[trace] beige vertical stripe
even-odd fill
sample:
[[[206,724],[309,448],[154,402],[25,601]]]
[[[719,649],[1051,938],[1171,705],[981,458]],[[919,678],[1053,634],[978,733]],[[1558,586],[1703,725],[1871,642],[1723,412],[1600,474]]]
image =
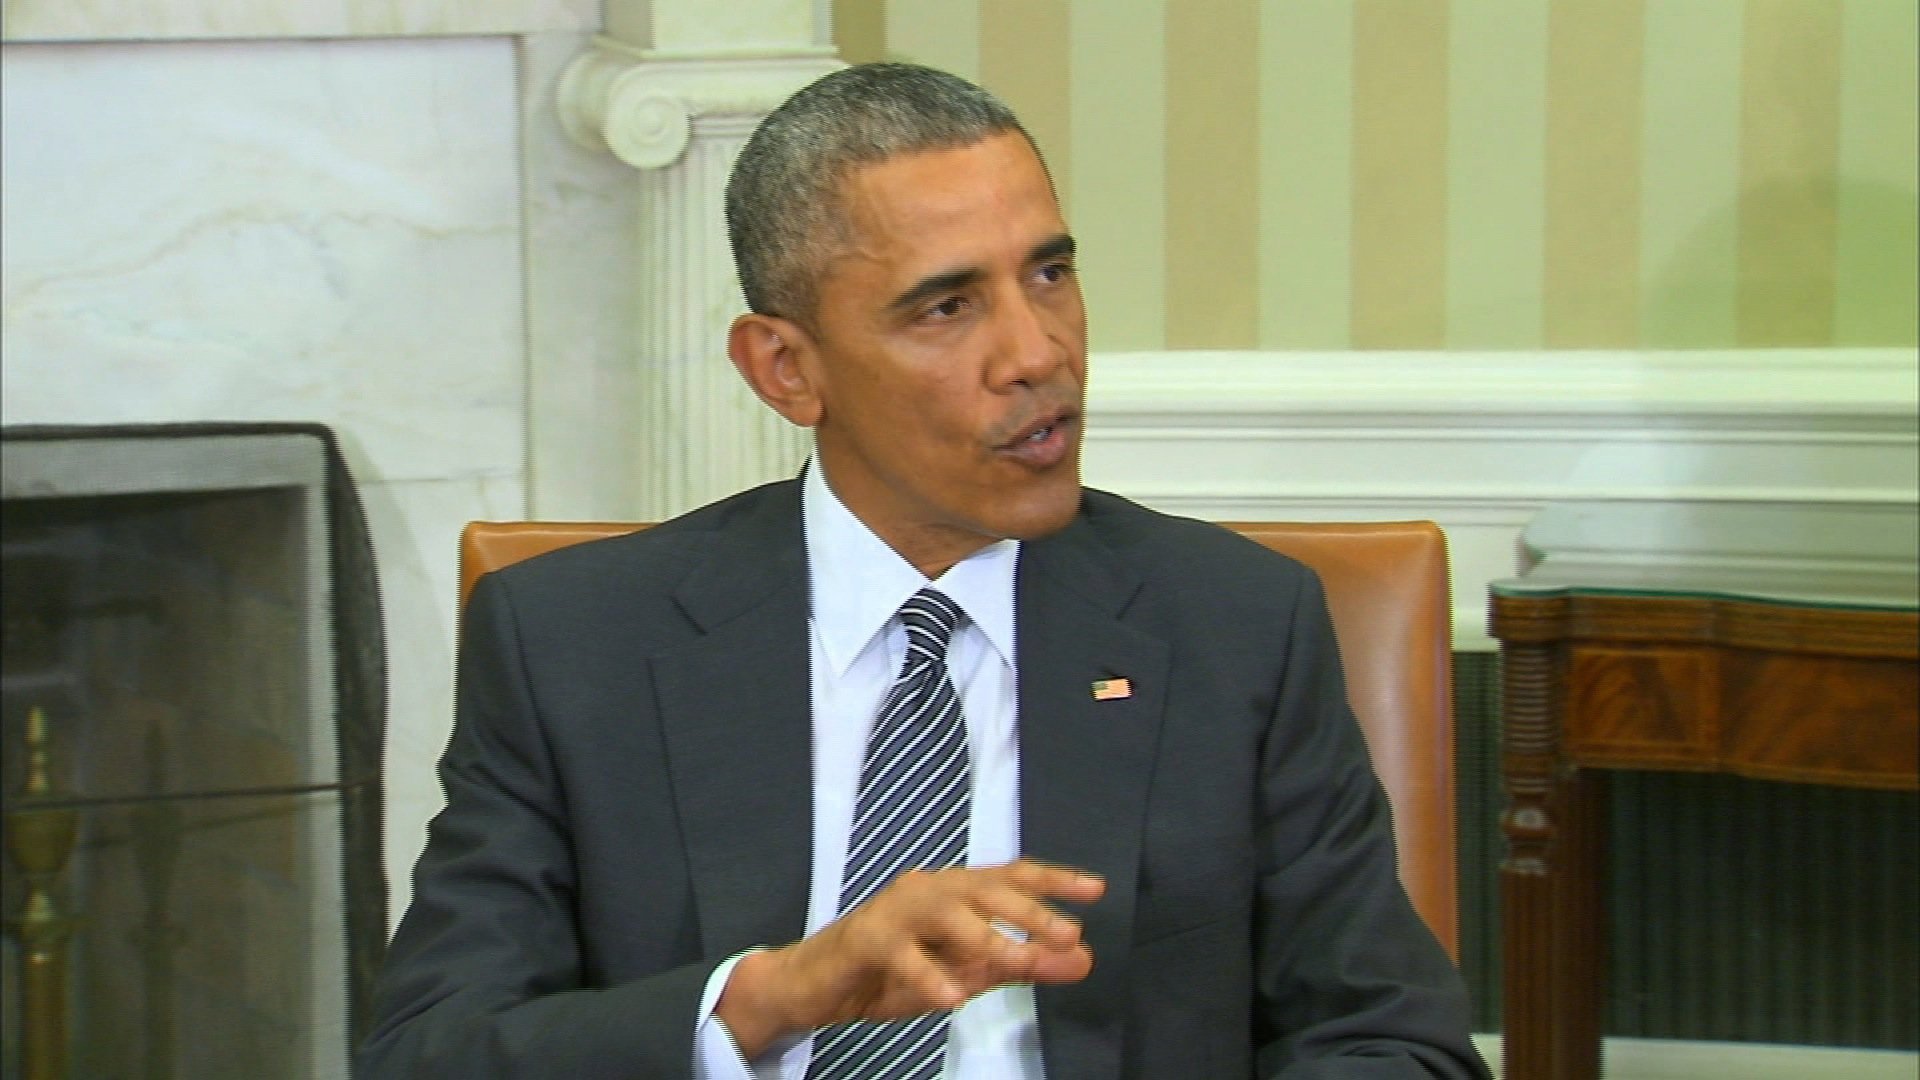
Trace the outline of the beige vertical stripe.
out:
[[[1352,345],[1364,349],[1439,349],[1445,346],[1448,121],[1447,86],[1448,3],[1444,0],[1355,0],[1353,83]]]
[[[1351,335],[1352,129],[1353,18],[1350,0],[1266,0],[1261,4],[1259,118],[1260,231],[1259,258],[1260,348],[1347,349]]]
[[[1449,12],[1448,159],[1446,261],[1447,308],[1446,345],[1454,349],[1538,348],[1542,338],[1543,217],[1547,30],[1546,6],[1514,4],[1511,0],[1452,0]]]
[[[1166,323],[1169,348],[1249,349],[1258,342],[1258,269],[1257,136],[1258,61],[1258,25],[1256,9],[1242,0],[1185,0],[1169,15],[1166,38]]]
[[[1728,2],[1649,5],[1644,36],[1640,233],[1641,346],[1659,348],[1726,348],[1735,342],[1737,240],[1739,188],[1742,7]]]
[[[1749,347],[1831,344],[1834,334],[1836,171],[1838,165],[1840,14],[1838,0],[1749,0],[1744,28],[1741,139],[1742,196],[1739,209],[1737,343]]]
[[[1543,307],[1545,344],[1554,348],[1633,347],[1639,340],[1640,133],[1642,84],[1643,4],[1638,0],[1551,0],[1549,18],[1546,162],[1546,222]]]
[[[981,14],[979,0],[889,0],[885,13],[889,53],[893,57],[942,69],[972,80],[980,79]]]
[[[980,0],[980,82],[1009,103],[1039,146],[1065,209],[1071,211],[1072,173],[1068,60],[1069,56],[1070,17],[1067,0]]]
[[[1074,0],[1071,15],[1071,158],[1079,164],[1070,197],[1074,212],[1071,224],[1082,250],[1081,277],[1088,309],[1092,347],[1100,351],[1157,350],[1166,345],[1165,302],[1166,233],[1164,184],[1165,136],[1165,68],[1163,6],[1156,0],[1119,5],[1107,0]]]
[[[1837,214],[1834,339],[1837,345],[1915,345],[1920,335],[1920,283],[1916,278],[1916,264],[1920,264],[1920,231],[1916,217],[1916,190],[1920,188],[1920,79],[1915,78],[1920,50],[1920,7],[1909,0],[1855,2],[1843,7],[1840,68],[1839,179]]]
[[[833,40],[840,57],[851,65],[886,59],[886,0],[832,0]]]

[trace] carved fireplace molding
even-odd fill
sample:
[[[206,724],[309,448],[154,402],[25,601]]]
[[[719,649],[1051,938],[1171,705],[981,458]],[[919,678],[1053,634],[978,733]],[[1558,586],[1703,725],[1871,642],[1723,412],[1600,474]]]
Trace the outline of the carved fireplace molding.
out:
[[[567,68],[558,87],[558,105],[563,128],[579,145],[608,152],[639,170],[658,170],[674,165],[684,157],[696,127],[733,128],[744,122],[746,131],[798,89],[842,65],[830,49],[808,46],[750,56],[701,55],[689,56],[661,55],[602,36]]]
[[[637,170],[635,326],[639,409],[630,419],[646,481],[634,495],[631,516],[659,520],[750,486],[792,474],[809,449],[810,438],[764,408],[725,361],[728,325],[743,307],[724,224],[724,187],[734,159],[761,119],[796,90],[843,65],[833,56],[826,5],[808,0],[741,0],[723,6],[689,0],[657,0],[640,11],[618,3],[608,6],[608,32],[568,66],[557,88],[561,125],[579,145],[611,154]]]

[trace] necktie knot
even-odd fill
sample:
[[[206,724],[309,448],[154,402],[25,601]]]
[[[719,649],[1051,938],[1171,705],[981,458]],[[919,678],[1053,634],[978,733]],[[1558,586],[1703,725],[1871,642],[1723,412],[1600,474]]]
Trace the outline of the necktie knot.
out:
[[[943,661],[953,633],[965,619],[964,613],[950,598],[931,588],[924,588],[906,601],[898,612],[906,631],[909,654],[906,667],[910,668],[928,660]]]

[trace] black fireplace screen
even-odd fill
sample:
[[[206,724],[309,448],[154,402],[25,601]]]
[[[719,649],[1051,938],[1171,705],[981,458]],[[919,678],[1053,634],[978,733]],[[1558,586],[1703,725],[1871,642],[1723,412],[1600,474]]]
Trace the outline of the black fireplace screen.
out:
[[[194,425],[5,429],[0,541],[5,633],[0,638],[0,773],[5,822],[5,1010],[0,1072],[12,1076],[299,1077],[345,1075],[385,945],[386,889],[381,852],[381,761],[386,709],[385,645],[370,540],[359,499],[331,431],[315,424]]]

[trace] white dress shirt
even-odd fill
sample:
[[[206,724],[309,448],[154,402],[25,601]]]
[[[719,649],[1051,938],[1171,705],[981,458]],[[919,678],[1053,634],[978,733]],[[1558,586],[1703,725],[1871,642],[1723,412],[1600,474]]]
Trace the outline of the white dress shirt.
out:
[[[837,917],[843,867],[867,733],[905,658],[906,633],[896,614],[902,604],[930,582],[856,518],[831,491],[816,456],[805,472],[802,502],[811,603],[810,644],[813,738],[813,851],[807,934],[814,934]],[[949,645],[948,666],[966,714],[973,782],[968,866],[1008,863],[1019,856],[1018,757],[1013,604],[1017,541],[991,544],[952,567],[932,584],[961,607],[968,617]],[[1035,997],[1030,985],[997,989],[972,1000],[953,1014],[944,1076],[950,1080],[1042,1080]],[[776,1045],[751,1064],[745,1063],[713,1010],[738,956],[718,967],[705,988],[695,1046],[695,1076],[701,1080],[803,1080],[812,1049],[810,1036]]]

